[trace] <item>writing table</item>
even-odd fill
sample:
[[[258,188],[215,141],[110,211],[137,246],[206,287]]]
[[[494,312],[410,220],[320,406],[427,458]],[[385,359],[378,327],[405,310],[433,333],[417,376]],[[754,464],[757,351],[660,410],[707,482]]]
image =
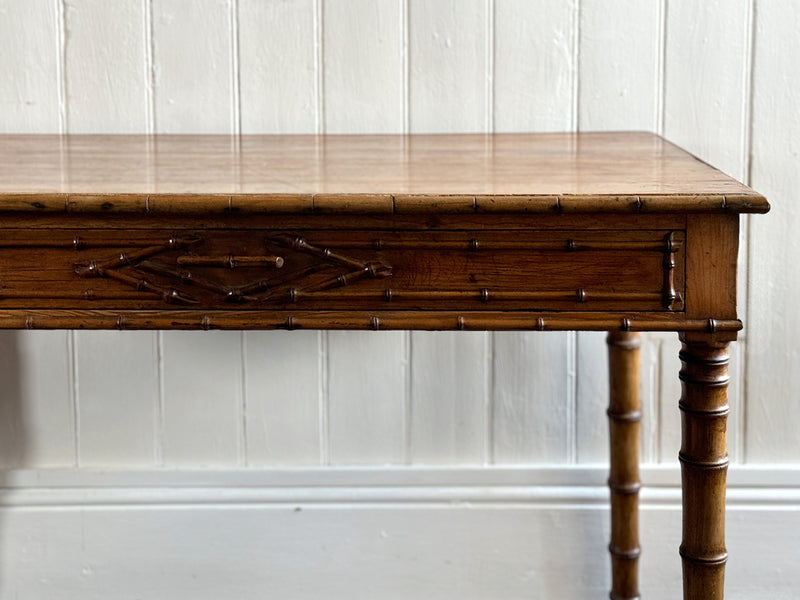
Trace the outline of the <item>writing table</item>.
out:
[[[769,205],[760,195],[655,135],[642,133],[373,136],[2,136],[0,147],[0,328],[186,329],[279,329],[608,330],[610,389],[612,599],[637,598],[639,402],[638,331],[676,331],[681,337],[683,534],[684,599],[722,599],[726,554],[724,538],[728,345],[741,327],[736,311],[736,278],[739,214],[767,212]]]

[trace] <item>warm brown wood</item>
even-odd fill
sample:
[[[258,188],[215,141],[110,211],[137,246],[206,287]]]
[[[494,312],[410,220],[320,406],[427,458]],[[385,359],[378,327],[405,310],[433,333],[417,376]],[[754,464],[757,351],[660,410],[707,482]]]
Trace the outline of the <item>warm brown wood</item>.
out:
[[[431,232],[363,230],[320,231],[316,230],[153,230],[72,229],[39,231],[0,229],[0,308],[147,309],[192,307],[198,310],[225,309],[236,303],[253,310],[261,307],[300,310],[533,310],[620,310],[681,312],[684,292],[683,231],[613,231]],[[125,303],[120,292],[141,292],[129,295]]]
[[[765,213],[770,207],[761,195],[659,137],[648,133],[332,136],[0,136],[0,328],[181,329],[283,329],[609,330],[612,536],[613,599],[637,598],[639,416],[637,331],[677,331],[682,335],[684,536],[684,598],[722,598],[724,531],[726,346],[741,328],[736,311],[736,269],[739,213]]]
[[[710,336],[694,335],[680,335],[683,344],[680,356],[682,364],[680,375],[682,390],[680,405],[682,420],[682,444],[679,456],[682,470],[683,496],[683,539],[680,549],[684,573],[684,600],[719,600],[723,598],[724,569],[727,558],[725,543],[725,490],[728,461],[726,442],[726,423],[729,410],[727,402],[728,368],[727,342],[720,342]]]
[[[610,464],[609,484],[611,508],[611,538],[609,546],[612,568],[612,588],[610,594],[611,600],[634,600],[639,598],[638,583],[638,561],[640,553],[638,530],[638,496],[641,485],[639,474],[640,424],[641,419],[640,380],[640,353],[641,339],[638,333],[618,332],[609,332],[607,340],[609,351],[609,377],[610,389],[608,415],[609,420]]]
[[[96,136],[4,136],[0,149],[0,194],[3,210],[38,212],[150,212],[159,214],[189,212],[264,212],[447,213],[508,211],[517,212],[765,212],[769,207],[762,196],[651,133],[618,133],[372,136]]]

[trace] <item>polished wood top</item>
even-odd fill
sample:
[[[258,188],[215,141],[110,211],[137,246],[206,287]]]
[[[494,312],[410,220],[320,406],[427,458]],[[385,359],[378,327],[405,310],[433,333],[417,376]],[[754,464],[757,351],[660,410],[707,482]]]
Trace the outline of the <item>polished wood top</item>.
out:
[[[169,212],[232,210],[243,212],[466,212],[479,211],[673,212],[700,211],[765,212],[770,208],[764,197],[656,135],[639,132],[626,133],[414,135],[294,135],[262,136],[0,135],[0,210],[46,211]]]

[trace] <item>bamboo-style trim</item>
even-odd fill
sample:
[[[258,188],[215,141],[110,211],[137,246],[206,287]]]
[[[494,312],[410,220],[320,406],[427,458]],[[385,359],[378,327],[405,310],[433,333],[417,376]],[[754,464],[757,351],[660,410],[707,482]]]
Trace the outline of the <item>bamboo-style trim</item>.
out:
[[[2,212],[121,213],[188,214],[198,213],[217,214],[395,214],[536,213],[728,213],[767,213],[770,206],[764,197],[756,193],[700,196],[683,194],[645,194],[625,196],[605,194],[567,195],[473,195],[340,194],[113,194],[18,193],[1,196]]]
[[[597,290],[588,291],[584,289],[568,290],[514,291],[484,288],[477,290],[427,290],[421,291],[390,288],[383,291],[361,290],[347,290],[347,297],[360,300],[383,300],[387,302],[418,301],[456,301],[471,300],[483,303],[496,302],[513,302],[554,301],[582,303],[597,302],[648,302],[659,303],[662,297],[660,292],[616,292]],[[326,289],[322,291],[292,288],[291,300],[295,302],[304,301],[320,301],[341,300],[343,296],[341,291]],[[324,288],[333,288],[335,283],[342,286],[364,276],[364,271],[357,271],[339,277]],[[274,301],[281,294],[277,292],[264,300]],[[289,290],[283,290],[283,295],[289,295]]]
[[[254,267],[261,267],[282,268],[285,262],[283,258],[279,256],[239,256],[235,255],[215,256],[184,255],[177,258],[177,264],[191,266],[222,267],[232,270],[237,268]]]
[[[8,329],[23,328],[60,329],[82,328],[91,329],[311,329],[375,329],[373,318],[377,318],[380,330],[439,330],[556,331],[575,330],[598,331],[645,331],[706,332],[707,321],[703,319],[679,319],[659,313],[547,313],[512,311],[459,312],[453,311],[351,311],[220,310],[204,311],[178,309],[166,310],[101,310],[79,309],[74,310],[52,309],[28,310],[0,310],[0,328]],[[736,332],[743,326],[739,320],[718,320],[719,331]]]
[[[634,600],[639,598],[638,583],[638,559],[640,555],[638,527],[638,496],[641,485],[639,470],[639,452],[641,432],[640,365],[641,336],[637,333],[611,331],[607,337],[609,364],[609,406],[607,412],[609,420],[610,470],[608,482],[611,507],[611,538],[608,548],[611,555],[612,573],[612,586],[610,598],[620,600]]]
[[[336,249],[377,250],[436,250],[477,252],[482,251],[516,251],[525,252],[540,251],[544,252],[617,251],[653,251],[661,253],[665,252],[664,242],[640,241],[588,241],[577,239],[567,239],[563,241],[544,241],[538,242],[506,240],[482,240],[475,238],[460,241],[412,240],[403,239],[387,240],[378,238],[372,241],[352,241],[336,243]],[[681,242],[675,238],[673,245],[675,253],[681,248]]]
[[[728,461],[726,442],[726,421],[729,410],[727,400],[727,386],[729,380],[727,342],[716,341],[712,336],[700,339],[682,334],[681,369],[679,374],[682,384],[682,392],[679,405],[682,422],[682,441],[679,458],[681,464],[683,496],[683,535],[680,550],[684,573],[684,597],[690,600],[719,600],[723,599],[724,569],[727,558],[725,543],[725,486]]]

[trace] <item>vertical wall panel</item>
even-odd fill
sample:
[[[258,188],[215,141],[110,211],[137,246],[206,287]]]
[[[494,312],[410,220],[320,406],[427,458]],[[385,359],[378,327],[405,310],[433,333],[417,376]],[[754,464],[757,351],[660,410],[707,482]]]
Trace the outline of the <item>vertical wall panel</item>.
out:
[[[748,15],[746,2],[731,3],[723,0],[690,1],[669,3],[667,13],[665,109],[665,133],[668,138],[733,176],[741,176],[743,170],[741,145],[745,132],[744,112],[747,85],[745,66],[747,61],[744,42],[747,32]]]
[[[0,336],[0,420],[0,451],[4,465],[11,467],[71,467],[75,465],[75,436],[71,365],[67,333],[62,331],[1,331]]]
[[[797,424],[800,420],[800,348],[797,341],[800,330],[800,312],[797,300],[800,295],[800,272],[796,266],[800,254],[800,207],[797,198],[800,182],[800,90],[798,74],[800,6],[791,0],[758,1],[756,15],[754,71],[752,185],[770,199],[773,208],[770,214],[752,219],[751,238],[751,304],[746,382],[748,402],[747,413],[746,459],[753,462],[798,462],[800,458],[800,438],[797,434]]]
[[[582,0],[580,7],[580,67],[579,126],[581,130],[653,130],[657,128],[659,40],[660,36],[659,1],[642,2],[635,0],[625,0],[608,3],[602,0]]]
[[[141,0],[127,0],[112,2],[101,0],[69,0],[65,5],[66,44],[67,122],[70,133],[114,132],[119,133],[142,133],[147,131],[147,96],[146,87],[149,82],[149,72],[145,60],[145,38],[143,4]]]
[[[323,16],[324,42],[324,100],[325,132],[330,133],[403,132],[403,59],[402,2],[398,0],[349,0],[345,2],[325,2]]]
[[[487,370],[486,352],[488,333],[480,332],[416,332],[411,339],[411,462],[421,464],[436,464],[482,463],[485,459],[486,430]]]
[[[553,2],[533,3],[516,0],[497,0],[495,5],[493,122],[497,131],[567,131],[573,126],[574,26],[573,20],[575,4],[571,2]],[[531,334],[502,332],[494,334],[493,419],[493,449],[495,462],[566,461],[572,457],[572,438],[566,435],[573,417],[574,402],[573,373],[568,372],[573,360],[574,334],[566,333]]]
[[[584,130],[656,130],[658,121],[660,29],[659,3],[628,0],[610,3],[599,0],[583,0],[580,5],[578,128]],[[582,332],[577,334],[577,438],[579,462],[606,461],[608,454],[608,438],[605,410],[608,400],[607,351],[604,334]],[[657,418],[647,408],[653,406],[652,383],[652,363],[647,360],[653,353],[649,347],[651,336],[642,337],[642,369],[643,439],[647,440]],[[645,461],[652,460],[651,447],[645,443],[642,456]],[[621,26],[625,23],[637,26]]]
[[[158,418],[158,370],[156,350],[156,335],[152,332],[81,332],[76,335],[76,352],[78,388],[78,417],[80,424],[80,437],[78,441],[79,466],[154,466],[156,461],[156,438]]]
[[[565,389],[571,349],[567,336],[561,333],[528,332],[512,335],[496,335],[493,384],[494,410],[494,459],[496,463],[566,462],[570,452],[567,419],[568,414]]]
[[[319,346],[320,332],[310,331],[260,331],[247,333],[245,340],[245,376],[247,464],[251,466],[259,465],[320,464],[320,375]]]
[[[207,0],[200,2],[189,0],[160,0],[153,3],[153,33],[156,130],[161,133],[228,133],[233,131],[234,114],[232,80],[230,0]]]
[[[59,131],[59,43],[56,4],[51,0],[0,0],[0,38],[2,45],[0,54],[0,133],[52,133]]]
[[[113,3],[96,0],[71,0],[65,4],[66,46],[65,50],[66,106],[67,123],[70,133],[139,133],[147,131],[147,86],[149,82],[145,48],[145,21],[142,2],[135,0]],[[78,463],[83,466],[134,465],[153,465],[155,460],[158,386],[155,333],[75,332],[76,368],[78,383],[77,417],[81,426],[78,444]]]
[[[293,2],[270,0],[239,0],[238,22],[239,26],[241,113],[242,133],[314,133],[316,125],[316,92],[314,24],[314,0],[297,0]]]
[[[561,0],[546,0],[542,2],[531,2],[527,0],[496,0],[494,20],[494,123],[496,131],[568,131],[572,126],[573,64],[573,19],[574,3]]]
[[[744,146],[748,135],[746,117],[748,90],[748,60],[746,40],[749,34],[749,8],[747,2],[733,3],[717,1],[669,3],[666,15],[666,47],[664,132],[668,138],[733,176],[742,177],[746,170]],[[735,379],[729,390],[730,416],[728,426],[728,443],[731,460],[738,460],[739,434],[739,419],[744,409],[744,402]],[[664,350],[677,354],[679,345],[672,341]],[[745,299],[739,301],[740,315],[746,320]],[[674,408],[668,405],[662,409],[662,416],[666,417]],[[664,442],[672,437],[666,428],[663,432]],[[739,351],[732,349],[732,358],[735,362]],[[661,397],[663,402],[671,402],[668,398]]]
[[[406,460],[405,430],[406,398],[406,370],[403,332],[350,332],[332,331],[329,335],[329,349],[328,366],[330,462],[334,464],[372,464],[401,463]]]
[[[409,0],[409,118],[411,132],[483,131],[486,127],[487,116],[486,71],[486,0]]]
[[[163,461],[166,466],[203,466],[218,465],[233,466],[243,463],[242,432],[241,333],[232,331],[197,332],[173,331],[163,335],[163,386],[164,402],[162,431],[163,435]]]

